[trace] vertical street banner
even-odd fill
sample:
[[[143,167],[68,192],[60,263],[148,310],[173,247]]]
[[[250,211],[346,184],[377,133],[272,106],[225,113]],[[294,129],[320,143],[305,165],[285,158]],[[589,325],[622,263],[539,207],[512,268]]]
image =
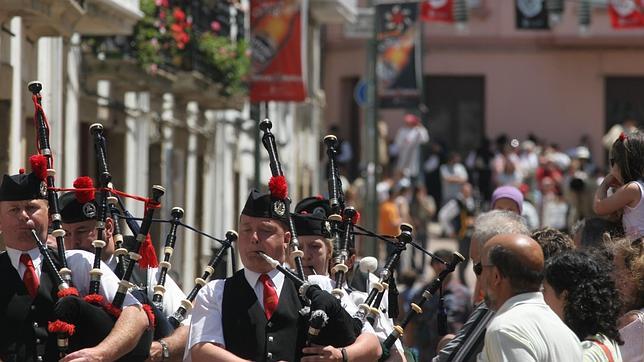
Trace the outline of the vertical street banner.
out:
[[[382,4],[377,5],[375,22],[376,26],[377,54],[376,65],[377,90],[380,108],[416,108],[420,101],[422,86],[422,63],[420,47],[421,27],[418,21],[418,2],[404,2],[406,3]]]
[[[273,101],[291,101],[300,102],[306,98],[306,94],[302,56],[302,23],[303,12],[299,0],[250,0],[251,50],[250,102]]]
[[[453,0],[423,0],[420,5],[420,17],[422,21],[433,22],[443,22],[452,23],[454,22],[453,13]]]
[[[644,1],[640,0],[610,0],[609,5],[609,11],[611,22],[611,26],[615,29],[620,29],[644,27]]]
[[[548,12],[545,4],[546,0],[515,0],[516,28],[520,30],[545,30],[549,29]]]

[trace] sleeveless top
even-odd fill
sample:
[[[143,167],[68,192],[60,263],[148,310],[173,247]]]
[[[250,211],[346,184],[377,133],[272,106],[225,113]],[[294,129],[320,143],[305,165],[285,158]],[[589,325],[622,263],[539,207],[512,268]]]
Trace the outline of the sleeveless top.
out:
[[[638,185],[640,193],[640,199],[637,205],[634,207],[625,206],[623,215],[622,222],[626,235],[631,238],[634,239],[644,236],[644,184],[640,181],[633,181]]]

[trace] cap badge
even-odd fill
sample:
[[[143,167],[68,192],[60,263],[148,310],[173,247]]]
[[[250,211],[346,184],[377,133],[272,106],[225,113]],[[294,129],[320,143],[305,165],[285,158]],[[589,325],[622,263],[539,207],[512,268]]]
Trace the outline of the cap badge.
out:
[[[92,202],[88,202],[83,205],[82,210],[83,213],[86,218],[94,218],[96,215],[96,207]]]

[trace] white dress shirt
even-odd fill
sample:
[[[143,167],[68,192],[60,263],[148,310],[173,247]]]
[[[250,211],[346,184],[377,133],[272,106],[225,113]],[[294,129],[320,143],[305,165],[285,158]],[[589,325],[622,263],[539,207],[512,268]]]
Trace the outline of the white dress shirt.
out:
[[[80,250],[67,250],[65,253],[67,261],[68,267],[71,270],[73,286],[78,290],[82,297],[89,294],[90,276],[89,271],[93,268],[94,254]],[[33,262],[36,273],[40,280],[42,272],[42,256],[38,248],[36,248],[26,251],[22,251],[6,247],[7,252],[13,266],[17,270],[20,277],[23,277],[26,267],[19,261],[21,254],[25,253],[29,254]],[[101,268],[102,273],[99,294],[103,296],[107,302],[111,302],[116,294],[119,280],[109,267],[105,263],[101,262]],[[122,307],[141,304],[129,293],[127,293]]]
[[[225,347],[222,322],[222,304],[225,279],[218,279],[209,282],[200,290],[194,302],[194,307],[192,311],[192,321],[190,325],[188,340],[184,356],[184,361],[191,361],[190,355],[190,351],[193,346],[199,343],[213,343]],[[263,284],[259,279],[262,273],[257,273],[244,268],[244,275],[249,285],[253,288],[260,306],[264,309],[263,302]],[[268,273],[279,299],[284,282],[284,275],[275,269]]]
[[[543,362],[582,361],[582,350],[580,342],[577,337],[549,307],[544,301],[542,293],[537,292],[519,294],[507,300],[497,312],[487,329],[483,350],[478,356],[478,361],[500,362],[504,361],[513,362],[523,362],[536,361]]]

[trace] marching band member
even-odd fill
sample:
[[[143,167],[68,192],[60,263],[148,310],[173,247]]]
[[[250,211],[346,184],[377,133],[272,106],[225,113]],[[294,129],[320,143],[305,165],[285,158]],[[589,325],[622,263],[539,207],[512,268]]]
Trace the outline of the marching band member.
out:
[[[187,349],[188,356],[194,361],[228,361],[244,359],[273,361],[278,360],[294,361],[331,360],[352,360],[376,361],[380,354],[380,348],[375,338],[364,346],[369,350],[366,354],[359,350],[358,340],[336,355],[330,346],[322,347],[304,347],[307,328],[306,321],[299,312],[303,306],[293,282],[271,266],[258,252],[262,252],[284,264],[291,235],[284,221],[284,216],[272,208],[271,196],[253,189],[241,213],[238,246],[244,268],[228,279],[211,281],[200,291],[195,304]],[[369,335],[361,336],[357,339],[372,339]],[[302,356],[313,353],[317,355]]]
[[[155,311],[159,315],[156,319],[155,338],[150,348],[150,361],[180,361],[183,355],[188,333],[189,315],[179,328],[173,331],[166,318],[173,313],[180,305],[181,300],[187,297],[170,276],[167,275],[165,285],[166,291],[163,300],[163,312]],[[77,198],[79,191],[64,193],[60,198],[60,210],[66,237],[65,241],[67,249],[78,249],[92,252],[95,248],[91,245],[97,235],[97,206],[95,198],[89,198],[88,202],[82,203]],[[109,268],[116,272],[117,259],[114,254],[115,244],[113,239],[114,219],[107,217],[105,224],[105,239],[106,245],[103,249],[102,258]],[[133,282],[147,294],[147,301],[151,301],[154,293],[153,288],[159,276],[159,268],[151,267],[140,273],[135,272]],[[81,199],[88,199],[82,195]]]
[[[298,203],[295,209],[298,213],[296,219],[296,225],[302,251],[304,255],[302,259],[304,270],[308,277],[309,282],[320,285],[324,289],[330,292],[334,286],[334,280],[330,279],[329,271],[332,267],[333,241],[329,238],[330,232],[330,225],[325,220],[330,212],[329,200],[318,197],[308,197]],[[341,300],[341,304],[349,314],[354,315],[358,310],[354,297],[364,301],[366,295],[358,295],[359,291],[351,290],[345,282],[343,289],[346,293]],[[381,316],[373,327],[379,341],[383,341],[393,329],[393,322],[389,319]],[[402,345],[398,340],[396,344],[396,349],[392,350],[390,356],[386,361],[405,361]],[[355,252],[350,252],[349,265],[355,260]],[[372,330],[369,323],[365,323],[368,332]]]
[[[0,231],[3,235],[7,251],[0,253],[0,276],[3,286],[0,290],[0,361],[57,361],[59,356],[55,338],[47,332],[47,322],[54,318],[54,308],[57,298],[57,289],[49,270],[43,267],[43,258],[33,239],[32,229],[42,241],[46,241],[49,220],[46,184],[32,173],[21,175],[4,175],[0,190]],[[121,313],[109,335],[98,345],[68,354],[62,361],[84,361],[117,360],[135,347],[140,337],[148,326],[148,319],[137,300],[128,292]],[[66,251],[67,262],[72,274],[72,282],[82,295],[88,294],[93,255],[84,251]],[[117,291],[118,279],[105,264],[101,264],[103,282],[99,292],[106,300],[112,300]],[[60,262],[55,252],[48,252],[55,264]]]

